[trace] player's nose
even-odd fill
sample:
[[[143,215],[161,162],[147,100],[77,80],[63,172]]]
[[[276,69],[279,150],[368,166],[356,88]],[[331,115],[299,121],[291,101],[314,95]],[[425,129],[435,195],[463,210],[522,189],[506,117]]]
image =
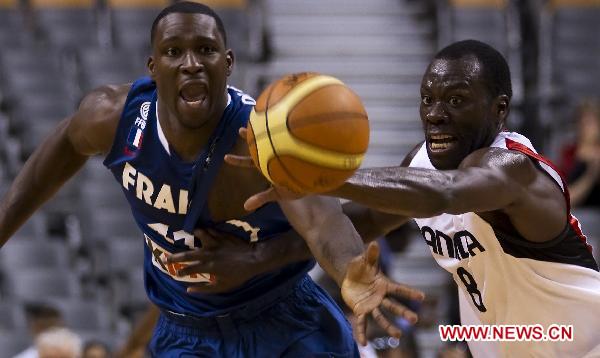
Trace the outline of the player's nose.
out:
[[[448,114],[445,108],[444,104],[438,101],[429,106],[425,114],[425,121],[434,124],[443,123],[448,120]]]
[[[181,66],[181,70],[186,73],[190,74],[194,74],[202,71],[203,67],[202,63],[199,58],[195,55],[193,51],[188,51],[183,58],[183,62]]]

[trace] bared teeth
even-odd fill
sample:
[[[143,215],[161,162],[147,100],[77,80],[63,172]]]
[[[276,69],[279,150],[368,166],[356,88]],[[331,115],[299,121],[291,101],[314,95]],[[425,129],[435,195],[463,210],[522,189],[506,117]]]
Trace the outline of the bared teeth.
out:
[[[438,140],[452,139],[453,137],[449,135],[442,134],[440,135],[431,135],[431,139]]]
[[[432,142],[431,144],[430,142],[431,149],[446,149],[448,148],[450,144],[449,142],[437,143]]]

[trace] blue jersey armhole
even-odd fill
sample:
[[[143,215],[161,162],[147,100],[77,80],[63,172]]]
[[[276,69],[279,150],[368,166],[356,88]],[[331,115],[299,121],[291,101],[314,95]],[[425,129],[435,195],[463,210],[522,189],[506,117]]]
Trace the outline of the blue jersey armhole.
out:
[[[155,91],[155,85],[153,80],[150,77],[146,76],[140,78],[133,82],[127,96],[123,110],[120,116],[119,121],[113,142],[111,146],[111,149],[104,159],[103,164],[105,167],[110,168],[122,155],[122,148],[119,147],[122,143],[121,137],[125,136],[129,133],[123,133],[125,129],[130,127],[132,123],[126,121],[133,122],[135,117],[133,116],[129,116],[129,111],[132,110],[132,106],[137,106],[136,96],[137,97],[151,89]],[[153,94],[151,97],[154,98]]]

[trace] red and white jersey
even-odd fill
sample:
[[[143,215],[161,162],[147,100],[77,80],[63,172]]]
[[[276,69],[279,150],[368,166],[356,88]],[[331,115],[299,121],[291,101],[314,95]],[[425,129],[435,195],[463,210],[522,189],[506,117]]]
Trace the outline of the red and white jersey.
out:
[[[597,357],[600,352],[600,273],[576,218],[571,215],[569,210],[569,221],[560,236],[545,243],[534,243],[517,236],[507,234],[489,224],[473,212],[456,215],[445,214],[425,219],[415,219],[425,240],[438,264],[452,274],[459,288],[459,299],[462,325],[540,325],[546,329],[554,324],[573,325],[573,342],[540,341],[536,342],[512,342],[468,341],[473,357]],[[539,167],[554,179],[563,192],[568,206],[568,194],[565,183],[549,161],[539,155],[526,137],[514,132],[500,132],[491,146],[522,152],[536,161]],[[410,167],[434,169],[428,156],[424,143],[411,162]]]

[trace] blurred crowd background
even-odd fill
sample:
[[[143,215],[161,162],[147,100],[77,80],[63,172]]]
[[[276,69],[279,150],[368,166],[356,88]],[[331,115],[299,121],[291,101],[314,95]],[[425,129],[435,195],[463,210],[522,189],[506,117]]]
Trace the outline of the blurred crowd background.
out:
[[[203,2],[215,8],[225,22],[230,47],[236,52],[236,65],[230,83],[256,97],[267,84],[285,73],[314,70],[341,78],[363,98],[371,124],[371,142],[364,166],[397,166],[407,152],[423,138],[418,112],[420,79],[435,51],[454,41],[472,38],[491,44],[506,56],[511,68],[514,94],[508,126],[528,136],[539,150],[557,163],[569,180],[575,214],[583,222],[583,230],[598,251],[600,225],[600,0],[212,0]],[[95,342],[114,353],[123,345],[147,306],[142,277],[143,242],[122,193],[100,158],[94,158],[0,250],[0,358],[10,357],[32,346],[61,340],[78,349]],[[126,83],[146,74],[150,27],[155,16],[170,1],[162,0],[0,0],[0,194],[5,192],[26,159],[62,118],[73,112],[84,93],[100,85]],[[371,331],[371,344],[364,356],[407,357],[466,356],[461,343],[452,348],[439,339],[437,324],[458,323],[455,290],[449,275],[437,267],[417,230],[410,224],[383,238],[385,270],[395,279],[426,291],[428,299],[419,306],[420,322],[399,341]]]

